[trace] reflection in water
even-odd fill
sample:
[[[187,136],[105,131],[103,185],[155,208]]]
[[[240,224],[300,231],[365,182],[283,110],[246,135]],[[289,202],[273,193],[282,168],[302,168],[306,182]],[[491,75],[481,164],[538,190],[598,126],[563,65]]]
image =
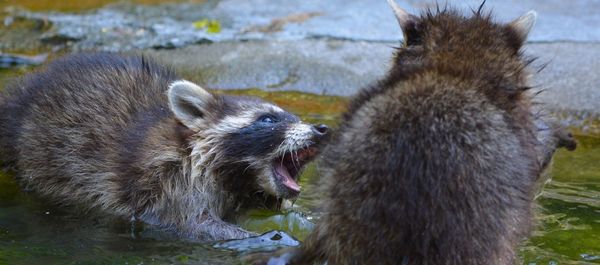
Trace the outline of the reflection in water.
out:
[[[542,193],[542,197],[548,199],[553,199],[565,202],[580,204],[580,206],[587,205],[591,207],[600,208],[600,184],[568,184],[555,181],[550,183]]]

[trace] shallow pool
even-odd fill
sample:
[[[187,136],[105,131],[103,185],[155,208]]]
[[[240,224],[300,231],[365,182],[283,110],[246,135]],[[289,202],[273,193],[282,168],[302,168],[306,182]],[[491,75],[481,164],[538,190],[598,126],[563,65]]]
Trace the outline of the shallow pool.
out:
[[[23,191],[14,181],[10,173],[0,173],[0,264],[232,264],[239,264],[238,252],[214,248],[209,244],[181,240],[172,237],[170,233],[123,220],[118,220],[96,213],[78,213],[69,208],[50,204],[30,192]],[[558,151],[552,171],[553,181],[547,185],[538,200],[539,204],[537,218],[539,225],[533,236],[520,250],[525,264],[600,264],[600,162],[600,138],[588,135],[578,135],[579,146],[576,152]],[[314,165],[308,167],[301,179],[303,193],[290,210],[283,212],[254,211],[239,219],[240,225],[257,232],[280,229],[302,240],[309,233],[319,215],[314,209],[318,202],[318,195],[315,188],[318,180],[318,170]],[[320,122],[333,125],[346,104],[346,98],[322,96],[293,92],[267,92],[259,90],[219,91],[219,93],[254,95],[265,98],[278,104],[312,122]],[[6,71],[0,74],[0,81],[16,72]]]

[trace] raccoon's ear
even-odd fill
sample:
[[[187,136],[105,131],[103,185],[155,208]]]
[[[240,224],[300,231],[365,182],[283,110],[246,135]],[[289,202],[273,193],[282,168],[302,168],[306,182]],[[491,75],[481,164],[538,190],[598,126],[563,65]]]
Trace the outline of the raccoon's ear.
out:
[[[524,15],[516,19],[509,24],[509,26],[516,34],[519,41],[521,45],[526,41],[529,34],[534,25],[537,18],[537,13],[533,10],[528,12]]]
[[[394,13],[404,35],[406,45],[410,44],[416,36],[417,32],[416,25],[417,17],[409,13],[403,9],[393,0],[386,0],[392,9]]]
[[[199,86],[191,82],[184,80],[179,80],[170,84],[168,91],[168,97],[170,109],[174,113],[175,117],[187,127],[190,128],[195,128],[201,125],[206,116],[210,114],[208,111],[208,106],[215,102],[215,97],[211,94]]]

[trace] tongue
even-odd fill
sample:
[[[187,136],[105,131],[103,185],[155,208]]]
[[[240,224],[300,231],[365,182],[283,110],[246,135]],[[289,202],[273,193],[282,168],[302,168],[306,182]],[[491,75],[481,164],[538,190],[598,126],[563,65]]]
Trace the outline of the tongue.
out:
[[[284,185],[290,189],[299,192],[301,188],[297,183],[297,182],[293,180],[288,171],[283,165],[279,164],[278,164],[276,165],[275,166],[275,170],[278,176],[282,177],[283,178],[282,183]]]

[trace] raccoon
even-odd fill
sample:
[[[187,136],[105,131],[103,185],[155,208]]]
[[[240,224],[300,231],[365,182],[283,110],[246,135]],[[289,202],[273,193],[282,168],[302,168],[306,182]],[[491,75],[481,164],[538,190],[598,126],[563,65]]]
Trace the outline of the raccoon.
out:
[[[395,52],[392,68],[380,82],[359,92],[352,100],[338,131],[322,153],[321,169],[324,183],[323,215],[301,247],[271,260],[269,264],[432,264],[439,265],[512,264],[517,260],[515,247],[530,233],[535,184],[549,157],[559,145],[557,139],[573,140],[570,136],[562,136],[559,129],[539,131],[532,108],[532,95],[529,91],[527,67],[532,61],[523,56],[521,49],[535,21],[536,12],[530,12],[508,24],[497,23],[481,7],[468,17],[451,8],[428,10],[418,17],[401,9],[393,0],[388,0],[404,33],[404,44]]]
[[[328,132],[327,126],[306,124],[296,116],[275,105],[256,98],[213,94],[193,83],[180,79],[174,72],[143,57],[108,53],[83,53],[56,60],[39,72],[28,75],[6,89],[0,98],[0,158],[17,172],[17,178],[24,187],[62,204],[73,204],[175,230],[178,234],[201,240],[218,240],[248,237],[254,234],[226,221],[234,218],[243,209],[259,207],[278,208],[283,199],[294,199],[302,189],[297,181],[300,170],[318,153],[318,144]]]
[[[563,148],[570,151],[576,150],[577,143],[572,134],[566,127],[562,125],[555,119],[551,117],[543,110],[539,110],[536,115],[534,120],[537,130],[538,130],[537,137],[539,144],[536,146],[537,150],[539,163],[542,170],[537,180],[535,189],[536,199],[542,192],[543,186],[551,180],[551,176],[550,171],[554,154],[558,148]]]
[[[538,130],[537,136],[539,144],[537,147],[538,157],[542,168],[547,170],[555,152],[558,148],[564,148],[570,151],[576,150],[577,144],[572,134],[566,127],[562,125],[555,119],[546,115],[544,115],[535,117],[534,121]]]

